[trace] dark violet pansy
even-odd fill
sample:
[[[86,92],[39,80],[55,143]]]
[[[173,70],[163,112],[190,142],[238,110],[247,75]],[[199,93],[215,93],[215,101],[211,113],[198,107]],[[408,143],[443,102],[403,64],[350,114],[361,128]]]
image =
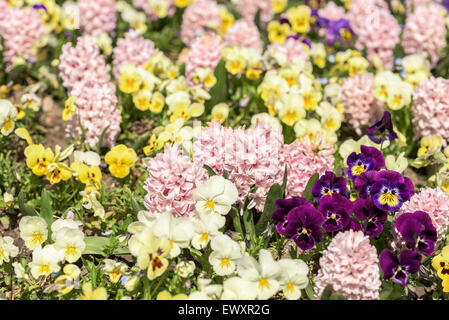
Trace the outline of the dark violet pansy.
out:
[[[354,203],[353,207],[354,213],[359,220],[365,221],[362,229],[365,235],[369,236],[371,238],[378,236],[383,231],[383,225],[387,218],[387,212],[379,209],[374,204],[372,199],[366,199],[358,198]]]
[[[308,250],[313,248],[316,242],[321,241],[322,237],[321,225],[324,223],[324,219],[321,213],[312,206],[306,206],[293,208],[288,214],[287,218],[288,222],[286,228],[286,235],[292,239],[296,244],[297,246],[303,250]]]
[[[323,229],[327,232],[331,232],[341,230],[347,227],[350,222],[350,215],[352,211],[352,202],[347,198],[336,193],[331,196],[326,196],[321,199],[318,209],[324,217]]]
[[[388,140],[392,141],[399,137],[397,135],[393,129],[393,125],[391,119],[391,114],[387,111],[385,111],[383,117],[372,126],[366,129],[365,132],[372,141],[379,144],[384,140]]]
[[[317,200],[319,204],[321,198],[327,195],[331,195],[335,193],[338,193],[342,195],[346,195],[346,181],[344,177],[337,177],[334,173],[330,171],[326,171],[325,174],[320,177],[315,183],[312,188],[312,194]]]
[[[437,232],[430,217],[426,212],[421,211],[417,211],[413,213],[403,213],[395,220],[395,228],[400,233],[408,248],[422,254],[431,255],[434,251],[437,238]]]
[[[359,197],[361,198],[365,198],[365,199],[370,197],[370,190],[371,186],[375,183],[375,178],[377,174],[377,171],[371,170],[363,173],[357,176],[356,177],[354,181],[354,187],[357,191],[359,193]]]
[[[350,217],[350,221],[346,227],[345,226],[344,231],[352,230],[355,231],[362,231],[362,226],[360,222],[355,218],[354,217]]]
[[[370,189],[370,194],[375,204],[379,209],[391,212],[398,210],[405,201],[409,200],[414,193],[414,186],[410,179],[395,171],[384,170],[377,173],[375,177],[375,182]]]
[[[352,29],[348,20],[344,19],[337,20],[332,20],[328,22],[325,26],[326,32],[327,33],[326,38],[326,42],[330,45],[336,42],[338,42],[346,44],[351,43],[353,39],[354,33]]]
[[[272,218],[277,222],[276,228],[279,234],[285,235],[285,228],[288,222],[287,220],[287,216],[290,211],[291,210],[296,207],[309,206],[313,207],[312,203],[305,199],[300,197],[295,197],[297,198],[279,199],[275,201],[276,210],[273,213]]]
[[[418,272],[420,266],[421,260],[421,255],[413,251],[409,250],[403,250],[400,254],[399,259],[395,254],[385,248],[380,254],[379,259],[380,265],[382,270],[384,274],[384,279],[390,279],[398,283],[404,287],[408,282],[410,274]]]
[[[367,171],[372,170],[378,171],[385,166],[385,161],[383,156],[381,152],[376,148],[363,145],[361,147],[361,153],[357,153],[353,152],[348,156],[347,161],[348,168],[345,169],[345,173],[350,179],[354,180],[356,176],[358,176]]]

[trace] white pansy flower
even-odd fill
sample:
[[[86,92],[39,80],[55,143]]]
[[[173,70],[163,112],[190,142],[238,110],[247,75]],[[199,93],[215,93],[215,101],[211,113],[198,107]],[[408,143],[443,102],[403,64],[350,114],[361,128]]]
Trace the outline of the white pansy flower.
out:
[[[31,250],[33,250],[47,240],[48,234],[47,224],[44,219],[36,216],[24,216],[19,223],[20,236],[24,241],[26,246]]]
[[[64,227],[59,230],[55,236],[55,243],[54,245],[56,249],[62,251],[64,255],[64,259],[70,263],[76,262],[81,256],[86,246],[84,239],[84,233],[80,230]]]
[[[120,279],[128,270],[128,266],[124,263],[109,259],[104,259],[104,265],[105,263],[104,271],[107,275],[108,273],[109,278],[112,283],[117,283]]]
[[[257,296],[257,286],[255,283],[239,277],[233,277],[224,281],[223,286],[223,292],[221,296],[221,300],[255,300]]]
[[[217,273],[217,275],[223,276],[232,274],[235,270],[237,260],[242,257],[239,244],[233,240],[228,236],[223,234],[215,237],[211,242],[212,252],[209,257],[209,263],[213,266],[213,270]]]
[[[14,129],[15,125],[15,122],[17,118],[18,114],[16,107],[14,107],[10,101],[5,99],[0,99],[0,129],[1,133],[5,136],[9,135]]]
[[[33,257],[30,266],[31,273],[33,277],[37,279],[41,276],[47,276],[55,272],[59,272],[60,270],[59,262],[63,260],[64,254],[62,251],[58,250],[52,245],[48,245],[43,248],[40,246],[36,247],[33,253]]]
[[[198,250],[206,248],[210,240],[222,233],[218,230],[223,227],[226,221],[226,220],[223,216],[216,214],[210,214],[200,213],[197,218],[191,219],[194,227],[194,235],[192,239],[192,246]]]
[[[13,244],[14,240],[14,239],[8,236],[2,237],[0,235],[0,265],[1,265],[5,262],[9,262],[11,257],[12,258],[18,256],[18,251],[19,251],[18,247]]]
[[[200,213],[216,213],[222,215],[226,215],[231,210],[231,206],[238,200],[238,190],[232,182],[220,176],[212,176],[206,183],[200,186],[193,191],[193,197],[196,202],[196,210]]]
[[[385,165],[387,170],[392,170],[401,173],[408,167],[408,162],[407,158],[404,157],[404,152],[403,152],[396,158],[392,155],[388,155],[385,159]]]
[[[283,293],[286,299],[291,300],[298,300],[301,296],[301,290],[308,286],[308,277],[307,277],[309,270],[306,263],[299,259],[294,260],[292,259],[281,259],[278,263],[281,268],[280,282]]]
[[[281,274],[281,267],[273,258],[269,250],[261,249],[259,255],[259,261],[256,261],[253,257],[249,256],[242,257],[238,262],[237,267],[237,271],[240,277],[254,283],[256,286],[256,290],[258,299],[265,300],[270,298],[276,294],[280,288],[280,284],[278,280]]]

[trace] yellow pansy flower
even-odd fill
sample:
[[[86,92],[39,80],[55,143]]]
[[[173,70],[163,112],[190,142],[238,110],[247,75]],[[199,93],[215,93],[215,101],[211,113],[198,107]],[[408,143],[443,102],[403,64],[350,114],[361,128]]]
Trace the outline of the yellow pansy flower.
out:
[[[155,134],[153,134],[150,139],[149,144],[150,145],[145,146],[143,149],[145,155],[148,156],[152,154],[154,150],[158,149],[158,147],[157,138]]]
[[[26,142],[30,145],[34,144],[30,135],[27,129],[23,128],[18,128],[15,130],[15,134],[20,138],[26,140]]]
[[[123,72],[120,74],[119,83],[119,88],[122,92],[130,94],[138,91],[139,90],[143,80],[142,77],[139,72],[135,69],[130,68],[132,69],[127,69]]]
[[[304,5],[300,5],[289,9],[286,14],[287,18],[291,24],[294,32],[303,34],[307,33],[310,29],[311,15],[311,10],[309,6]]]
[[[234,24],[235,20],[234,16],[225,8],[221,8],[219,12],[219,15],[221,19],[221,23],[220,28],[221,32],[224,34],[231,25]]]
[[[154,113],[161,113],[165,104],[165,99],[163,95],[159,92],[154,92],[156,93],[153,93],[149,107],[149,110]]]
[[[145,111],[149,109],[151,104],[152,92],[151,92],[147,90],[143,90],[139,91],[133,95],[133,102],[136,108],[142,111]]]
[[[443,287],[443,292],[449,292],[449,246],[445,246],[440,254],[435,256],[432,260],[432,267],[436,270],[438,275],[443,281],[442,283]]]
[[[187,7],[191,2],[192,4],[192,0],[174,0],[174,3],[177,7],[182,8]]]
[[[137,160],[137,155],[133,149],[129,148],[122,144],[112,148],[105,156],[105,161],[109,166],[109,170],[113,176],[119,178],[123,178],[127,176],[130,172],[130,168],[134,165]]]
[[[273,43],[283,44],[286,40],[286,38],[291,32],[290,26],[286,23],[282,23],[282,24],[277,21],[272,21],[268,24],[267,28],[269,41]]]
[[[105,288],[103,287],[99,287],[94,290],[93,289],[92,285],[89,281],[89,283],[85,283],[82,287],[83,295],[82,295],[77,299],[80,300],[106,300],[108,299],[108,295]]]
[[[178,294],[173,296],[166,290],[162,291],[157,295],[156,301],[157,300],[186,300],[187,298],[188,297],[184,294]]]
[[[74,115],[76,110],[76,97],[74,96],[70,96],[65,102],[65,106],[62,117],[64,121],[68,121],[70,118],[70,117]]]
[[[93,166],[88,166],[84,164],[81,162],[74,162],[71,166],[70,168],[78,174],[78,178],[81,182],[87,186],[91,185],[95,186],[96,189],[100,188],[102,178],[102,174],[100,168],[97,166],[91,165]]]
[[[29,168],[32,169],[32,172],[37,175],[40,176],[44,175],[47,171],[47,166],[54,161],[54,154],[50,148],[45,149],[43,145],[39,144],[40,145],[32,144],[27,147],[24,152],[26,158],[26,163]]]
[[[48,180],[49,180],[51,184],[59,183],[62,180],[66,181],[72,177],[72,171],[65,164],[61,163],[50,163],[47,167],[46,176]]]
[[[271,7],[274,13],[280,13],[286,8],[288,1],[289,0],[271,0]]]

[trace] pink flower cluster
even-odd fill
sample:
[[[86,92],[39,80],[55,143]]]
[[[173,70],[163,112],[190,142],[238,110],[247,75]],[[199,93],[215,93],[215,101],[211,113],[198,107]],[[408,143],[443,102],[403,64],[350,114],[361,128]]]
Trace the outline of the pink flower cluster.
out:
[[[380,118],[383,112],[381,103],[375,98],[374,87],[373,88],[374,82],[373,75],[370,73],[359,73],[353,77],[345,78],[342,87],[342,92],[345,103],[345,114],[347,117],[349,122],[360,136],[362,125],[370,125],[374,123],[376,119]]]
[[[107,65],[98,47],[90,36],[85,35],[79,38],[75,47],[73,47],[71,43],[66,43],[62,48],[62,53],[60,57],[60,62],[59,67],[60,75],[63,81],[63,86],[69,90],[73,88],[76,83],[91,79],[104,83],[110,81],[110,66]]]
[[[229,27],[225,35],[225,45],[235,45],[247,47],[256,49],[260,53],[262,53],[263,47],[263,43],[260,37],[259,31],[256,25],[252,21],[245,19],[241,19]]]
[[[9,7],[8,3],[4,0],[0,0],[0,19],[2,19],[4,15],[7,11]]]
[[[103,138],[103,144],[109,147],[113,146],[116,139],[121,130],[120,128],[121,116],[117,106],[118,101],[115,94],[116,88],[113,82],[106,82],[102,83],[94,80],[88,80],[84,82],[78,82],[70,92],[70,95],[76,96],[76,101],[77,109],[75,114],[68,126],[67,130],[73,137],[78,138],[82,131],[78,124],[80,122],[86,131],[85,140],[93,148],[99,141],[99,139],[104,130],[109,126]]]
[[[32,51],[33,46],[47,31],[41,18],[38,12],[34,9],[14,8],[5,8],[2,1],[2,18],[0,21],[0,34],[4,41],[5,50],[3,54],[3,58],[8,63],[7,71],[11,69],[13,61],[21,55],[26,61],[35,62],[35,57]]]
[[[430,6],[420,6],[415,9],[414,13],[408,16],[406,22],[402,37],[402,46],[407,54],[421,53],[425,56],[430,56],[433,66],[437,63],[441,49],[446,46],[446,29],[444,17],[440,14],[438,6],[434,5]]]
[[[195,39],[206,34],[209,28],[218,28],[222,22],[219,13],[219,8],[216,2],[211,0],[198,0],[187,7],[183,15],[183,19],[181,27],[181,36],[182,40],[187,46],[191,46]]]
[[[209,68],[213,71],[217,65],[221,58],[222,50],[224,45],[220,37],[213,33],[209,33],[200,38],[196,39],[193,43],[186,56],[185,66],[186,74],[187,81],[189,85],[195,85],[192,81],[192,77],[198,68]]]
[[[426,189],[422,189],[417,193],[412,196],[410,200],[404,203],[399,212],[395,215],[395,219],[405,212],[423,211],[429,214],[433,224],[437,230],[438,237],[438,241],[441,241],[445,236],[449,223],[449,196],[439,188],[428,188]]]
[[[145,13],[149,19],[150,20],[152,21],[160,19],[158,17],[150,5],[150,1],[148,0],[133,0],[133,5],[137,8],[141,8]],[[168,9],[167,16],[169,17],[173,16],[176,11],[176,7],[173,0],[165,0],[168,4]]]
[[[367,49],[367,53],[368,59],[372,62],[375,57],[379,58],[383,66],[389,69],[393,69],[394,55],[394,48],[400,41],[400,37],[401,29],[396,19],[391,14],[388,9],[380,8],[375,8],[370,14],[366,15],[362,22],[362,25],[357,29],[356,33],[358,37],[356,47],[359,50]]]
[[[346,12],[344,8],[336,5],[334,2],[329,2],[326,6],[320,9],[318,9],[318,15],[323,18],[327,19],[332,20],[346,19]]]
[[[105,61],[98,48],[90,36],[85,35],[77,39],[79,40],[74,48],[70,42],[63,46],[60,58],[59,70],[64,86],[68,91],[69,96],[73,95],[77,97],[76,101],[77,109],[76,113],[67,126],[66,130],[72,137],[77,138],[82,132],[80,124],[87,130],[85,138],[88,143],[93,147],[99,140],[99,138],[106,127],[109,127],[104,136],[103,143],[108,146],[113,146],[114,142],[120,131],[121,116],[117,106],[117,98],[115,94],[115,85],[111,82],[110,73],[110,66]]]
[[[83,31],[87,34],[94,36],[102,32],[111,33],[115,30],[117,20],[115,8],[115,2],[112,0],[78,0],[78,6],[80,14],[80,26]]]
[[[414,106],[412,108],[414,130],[417,138],[434,134],[440,135],[443,139],[448,140],[449,138],[449,123],[448,119],[449,111],[449,80],[440,77],[436,78],[432,77],[431,78],[420,83],[415,89],[413,95]]]
[[[131,63],[139,67],[143,67],[149,59],[155,52],[155,47],[153,42],[142,37],[139,32],[131,28],[124,36],[124,38],[118,39],[117,45],[113,50],[113,73],[115,78],[118,79],[120,74],[120,68],[123,64],[127,63]]]
[[[438,1],[430,0],[406,0],[406,14],[409,15],[420,6],[427,6],[433,3],[437,2]]]
[[[286,56],[289,63],[293,63],[298,60],[307,61],[309,60],[308,48],[305,47],[308,46],[301,41],[293,38],[288,38],[284,44],[273,43],[268,46],[267,51],[271,56],[276,52],[282,53]]]
[[[274,15],[271,5],[271,0],[238,0],[237,5],[237,9],[242,16],[247,19],[254,21],[256,14],[261,9],[260,20],[262,24],[266,24],[271,21]]]
[[[301,196],[311,176],[315,173],[317,173],[321,176],[327,171],[332,171],[333,167],[334,157],[333,158],[334,150],[332,145],[327,144],[324,140],[319,137],[316,137],[318,143],[312,143],[308,136],[303,140],[298,140],[289,145],[284,145],[283,152],[284,161],[287,165],[287,176],[286,197],[297,197]]]
[[[283,141],[283,136],[280,130],[275,130],[260,122],[253,128],[246,130],[242,128],[233,129],[229,127],[224,127],[218,122],[213,122],[201,131],[193,146],[193,156],[195,161],[207,165],[218,174],[228,173],[228,177],[237,187],[239,194],[238,203],[243,204],[247,195],[250,199],[249,208],[255,207],[259,211],[263,211],[266,196],[271,186],[275,183],[282,183],[284,164],[282,155]],[[255,192],[250,193],[250,189],[254,186],[258,187]]]
[[[148,192],[144,199],[146,208],[153,213],[159,213],[169,211],[175,216],[189,216],[193,211],[195,207],[195,202],[193,198],[193,190],[204,183],[208,178],[207,172],[200,163],[196,161],[192,162],[189,156],[183,155],[176,143],[172,146],[166,145],[164,152],[151,159],[148,164],[148,171],[149,175],[145,183],[145,188]]]
[[[370,244],[369,237],[364,236],[362,232],[350,231],[341,232],[336,235],[327,248],[320,259],[320,269],[315,279],[316,284],[315,289],[315,299],[319,299],[327,285],[331,284],[335,293],[342,295],[349,300],[378,300],[381,283],[377,252],[375,247]]]
[[[385,0],[352,0],[351,3],[350,9],[347,14],[347,19],[349,20],[351,27],[356,34],[365,27],[364,25],[366,17],[372,13],[376,8],[381,8],[388,9],[388,6]]]

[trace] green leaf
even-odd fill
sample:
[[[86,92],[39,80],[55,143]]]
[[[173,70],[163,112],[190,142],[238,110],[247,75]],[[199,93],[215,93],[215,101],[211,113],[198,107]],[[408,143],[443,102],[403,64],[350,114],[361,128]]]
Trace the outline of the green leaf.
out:
[[[146,143],[149,138],[151,134],[151,132],[148,132],[144,134],[134,143],[133,148],[136,152]]]
[[[51,201],[50,192],[45,189],[43,189],[41,194],[40,213],[40,217],[44,219],[46,221],[48,228],[49,238],[51,238],[51,226],[53,222],[53,218]]]
[[[35,209],[28,205],[24,202],[23,194],[21,191],[18,196],[18,200],[19,208],[21,212],[24,216],[38,216],[38,214]]]
[[[135,199],[135,198],[131,196],[131,203],[134,211],[136,215],[137,215],[139,211],[145,210],[145,209],[144,205],[143,205],[136,200]]]
[[[92,236],[90,237],[85,237],[84,239],[86,246],[84,251],[83,252],[84,256],[86,254],[93,254],[105,256],[104,252],[106,248],[110,243],[110,242],[109,238],[105,237],[96,236]],[[122,248],[118,248],[114,250],[113,254],[129,254],[129,250],[127,248],[123,247]]]
[[[309,285],[305,288],[305,292],[307,296],[310,300],[314,300],[314,291],[312,286],[309,282]]]
[[[330,284],[326,286],[321,296],[321,300],[329,300],[333,290],[333,288],[331,284]]]
[[[284,140],[286,144],[290,144],[296,140],[296,134],[293,127],[286,124],[282,122],[282,127],[283,127],[282,131],[284,138]]]
[[[287,165],[286,163],[284,171],[283,184],[281,186],[282,195],[283,197],[285,196],[285,192],[287,184],[287,180],[288,174],[287,169]]]
[[[313,186],[315,183],[319,178],[319,174],[318,173],[314,173],[310,178],[302,195],[302,197],[311,202],[312,202],[314,198],[312,194],[312,190]]]
[[[221,60],[216,67],[214,73],[217,81],[215,85],[210,89],[209,93],[211,97],[205,104],[205,114],[212,109],[212,107],[219,103],[228,101],[228,74],[225,65],[225,61]]]
[[[236,231],[239,232],[243,240],[245,237],[241,223],[240,216],[240,215],[237,208],[233,207],[232,206],[232,211],[230,214],[232,218],[233,224]]]
[[[101,154],[101,148],[103,144],[103,140],[106,133],[109,128],[109,124],[103,131],[100,136],[99,139],[99,140],[96,146],[97,152],[99,154]]]
[[[13,81],[14,82],[21,82],[19,81],[26,73],[26,65],[24,64],[20,64],[22,65],[18,65],[8,72],[6,78],[7,78],[7,82]]]
[[[214,170],[207,165],[202,166],[204,167],[204,170],[205,168],[208,172],[209,177],[215,176],[217,174],[213,171]]]
[[[267,195],[263,212],[260,217],[256,225],[255,229],[256,235],[260,235],[266,228],[268,223],[271,219],[272,215],[276,208],[275,205],[276,200],[281,199],[283,195],[282,187],[278,184],[271,185],[271,187]]]
[[[254,242],[256,235],[255,227],[254,222],[253,212],[250,210],[244,210],[243,219],[244,224],[246,232],[249,233],[252,244]]]
[[[334,294],[330,296],[330,300],[347,300],[346,297],[342,296],[344,295],[336,294]]]
[[[203,269],[203,270],[207,272],[211,270],[211,266],[209,262],[208,261],[208,254],[204,254],[204,253],[196,249],[192,248],[189,248],[190,252],[193,258],[200,263]]]

